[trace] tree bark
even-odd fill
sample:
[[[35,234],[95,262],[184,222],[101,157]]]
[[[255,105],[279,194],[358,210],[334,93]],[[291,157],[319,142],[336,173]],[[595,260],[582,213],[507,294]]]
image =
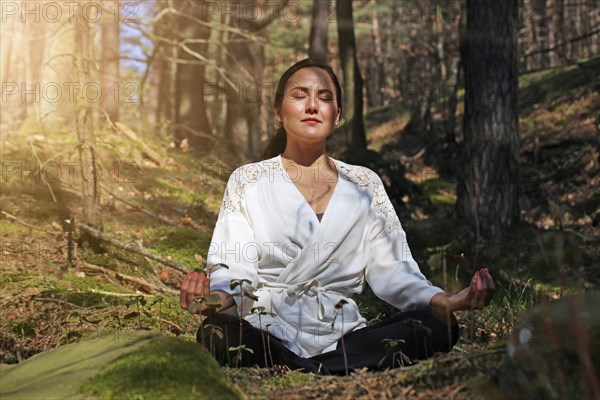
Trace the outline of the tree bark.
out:
[[[117,2],[104,0],[103,3],[103,12],[101,20],[101,58],[100,69],[102,94],[101,101],[101,106],[113,122],[119,120],[119,107],[120,99],[116,96],[121,92],[120,83],[120,22],[115,20],[114,16],[109,11],[114,7],[120,7]]]
[[[363,81],[357,59],[357,52],[353,20],[352,5],[352,1],[336,1],[336,6],[338,29],[338,34],[340,61],[343,73],[343,84],[345,96],[345,104],[344,111],[346,115],[348,134],[347,146],[351,145],[354,150],[362,150],[366,149],[366,141],[363,116]]]
[[[7,32],[3,39],[3,44],[0,48],[0,58],[1,62],[0,77],[0,82],[8,82],[11,76],[10,72],[12,51],[13,45],[18,34],[16,28],[16,24],[17,18],[13,17],[10,23],[10,33]]]
[[[465,221],[470,232],[489,238],[496,237],[518,217],[518,152],[519,146],[517,100],[518,79],[516,50],[517,42],[517,0],[508,0],[500,2],[493,0],[475,0],[467,2],[467,55],[465,61],[465,88],[464,140],[462,152],[462,169],[457,192],[457,215]]]
[[[328,21],[330,4],[330,0],[313,0],[313,5],[311,27],[309,41],[309,57],[327,62],[328,54]]]
[[[270,3],[273,12],[260,14],[260,18],[253,20],[242,16],[238,18],[236,14],[231,15],[231,26],[246,34],[232,33],[229,36],[227,61],[228,75],[234,86],[226,83],[227,107],[227,114],[225,124],[225,133],[229,149],[238,156],[242,155],[250,159],[255,159],[260,153],[260,120],[263,91],[264,45],[260,43],[266,38],[266,27],[274,20],[268,15],[278,15],[287,5],[288,1],[273,2],[268,0],[258,0],[259,9],[266,9]],[[237,6],[244,8],[246,4],[256,0],[245,0],[241,2],[237,2]],[[249,38],[246,33],[253,33],[256,38]]]
[[[377,106],[386,105],[389,103],[389,96],[386,90],[385,65],[381,42],[381,33],[376,0],[372,0],[375,6],[372,12],[371,18],[372,24],[372,36],[374,48],[376,69],[376,78]]]
[[[47,32],[46,26],[42,21],[38,22],[27,20],[28,40],[28,48],[29,52],[26,56],[28,59],[26,64],[27,72],[27,80],[31,86],[41,84],[42,76],[42,67],[44,60],[45,45]],[[41,104],[48,103],[46,96],[26,96],[26,101],[27,117],[34,119],[40,118]],[[38,100],[34,98],[39,97]]]
[[[176,56],[177,50],[175,46],[159,43],[154,43],[155,46],[159,46],[154,59],[148,67],[151,68],[150,73],[151,88],[148,103],[155,105],[155,115],[154,119],[156,122],[171,121],[175,121],[175,108],[174,104],[175,92],[175,80],[176,64],[168,58]],[[152,25],[152,31],[155,36],[173,39],[173,33],[175,25],[175,16],[171,15],[164,15],[158,22]],[[155,4],[155,14],[157,14],[169,6],[164,0],[158,0]]]
[[[227,55],[228,75],[233,84],[226,83],[227,113],[225,123],[225,131],[229,149],[235,154],[252,159],[258,154],[260,145],[259,116],[260,116],[263,79],[264,57],[264,46],[251,39],[232,32],[229,38]],[[251,26],[245,18],[233,18],[230,25],[243,31],[248,32]],[[258,37],[266,37],[266,31],[262,29],[256,33]]]
[[[201,134],[210,134],[211,130],[209,124],[207,112],[207,105],[203,93],[205,82],[205,67],[204,62],[200,57],[206,57],[206,42],[210,35],[210,29],[185,16],[189,15],[203,21],[207,21],[207,13],[203,11],[204,1],[196,2],[183,1],[175,3],[182,14],[177,16],[177,28],[179,44],[177,51],[177,58],[184,61],[177,63],[176,76],[176,118],[175,139],[179,145],[186,139],[191,149],[196,152],[210,151],[209,145],[213,145],[201,138]]]
[[[556,1],[554,0],[546,0],[546,16],[547,38],[547,48],[552,48],[557,44],[556,37],[556,33],[558,30],[558,17]],[[550,67],[554,67],[558,64],[557,59],[557,53],[551,50],[548,54],[548,62]]]

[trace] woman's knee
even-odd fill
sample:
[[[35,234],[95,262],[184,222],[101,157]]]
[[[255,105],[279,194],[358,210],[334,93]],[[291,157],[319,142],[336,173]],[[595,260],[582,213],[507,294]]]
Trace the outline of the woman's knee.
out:
[[[431,341],[434,352],[449,352],[457,343],[460,337],[460,328],[457,322],[451,324],[447,324],[438,320],[439,319],[434,318],[428,327],[431,329]]]
[[[216,313],[204,319],[199,327],[196,336],[197,343],[205,343],[211,336],[214,342],[214,338],[221,338],[225,335],[238,332],[240,323],[238,318],[230,315],[224,314]]]

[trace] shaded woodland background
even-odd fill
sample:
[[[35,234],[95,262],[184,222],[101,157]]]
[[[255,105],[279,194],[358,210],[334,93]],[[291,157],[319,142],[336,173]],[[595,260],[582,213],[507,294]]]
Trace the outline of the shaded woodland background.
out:
[[[177,309],[176,295],[183,272],[203,266],[226,180],[235,167],[258,158],[275,129],[272,105],[278,78],[292,63],[309,56],[329,61],[343,83],[345,119],[328,144],[329,154],[344,161],[368,166],[381,175],[407,233],[414,257],[437,285],[457,291],[474,268],[485,263],[498,278],[499,290],[495,306],[479,315],[465,314],[464,352],[506,339],[519,312],[540,301],[599,288],[600,158],[600,10],[597,1],[565,0],[458,1],[332,0],[152,0],[142,1],[2,2],[1,43],[2,220],[2,328],[0,362],[14,364],[38,352],[111,328],[148,327],[178,335],[192,335],[196,320]],[[387,317],[393,311],[365,294],[359,305],[371,319]],[[487,367],[499,365],[498,352],[494,350]]]
[[[597,3],[576,1],[521,1],[498,5],[476,0],[469,6],[461,1],[299,1],[154,1],[138,2],[63,2],[3,3],[2,89],[3,105],[2,122],[5,132],[38,125],[38,130],[74,130],[78,138],[80,166],[89,164],[94,177],[98,133],[113,129],[140,141],[157,140],[198,155],[231,153],[240,161],[257,159],[273,130],[272,96],[280,73],[293,62],[308,55],[329,61],[339,73],[345,89],[345,124],[336,135],[339,148],[365,152],[370,145],[366,138],[363,114],[399,102],[410,107],[411,118],[408,130],[424,135],[443,135],[448,145],[458,145],[460,154],[457,212],[473,234],[495,237],[519,216],[517,187],[519,141],[516,91],[518,74],[575,63],[598,53],[599,20]],[[93,227],[101,228],[99,181],[83,179],[83,220]],[[147,156],[160,166],[166,160],[151,150]],[[467,105],[466,122],[458,120],[462,99]],[[434,123],[434,107],[445,123]]]

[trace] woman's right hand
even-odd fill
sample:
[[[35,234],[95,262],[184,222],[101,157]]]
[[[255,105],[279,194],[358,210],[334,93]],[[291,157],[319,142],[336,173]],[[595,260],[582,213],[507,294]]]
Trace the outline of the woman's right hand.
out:
[[[208,277],[207,277],[202,273],[192,271],[184,278],[180,290],[180,305],[182,308],[187,310],[194,302],[194,296],[204,296],[208,295],[210,286]],[[202,301],[199,308],[194,308],[193,313],[200,313],[204,314],[208,308]]]
[[[229,294],[223,291],[217,290],[211,292],[209,279],[203,273],[195,272],[190,272],[183,280],[180,291],[180,306],[184,309],[188,310],[195,302],[193,297],[200,296],[216,295],[220,306],[216,307],[213,305],[207,305],[207,301],[199,302],[199,307],[193,307],[192,312],[196,314],[200,313],[204,315],[214,312],[219,312],[230,307],[234,304],[233,300]]]

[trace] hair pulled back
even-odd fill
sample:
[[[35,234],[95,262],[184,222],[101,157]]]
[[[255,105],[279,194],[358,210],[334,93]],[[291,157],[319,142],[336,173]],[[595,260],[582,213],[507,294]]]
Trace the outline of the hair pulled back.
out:
[[[287,69],[283,74],[279,80],[275,95],[274,104],[274,110],[280,109],[284,100],[286,86],[291,76],[296,72],[301,69],[309,67],[314,67],[322,69],[326,71],[332,80],[335,87],[336,101],[340,110],[340,115],[342,110],[342,90],[337,77],[330,66],[321,60],[307,58],[296,63]],[[284,152],[287,142],[286,132],[282,125],[276,129],[275,133],[268,142],[266,147],[261,156],[262,160],[274,157]]]

